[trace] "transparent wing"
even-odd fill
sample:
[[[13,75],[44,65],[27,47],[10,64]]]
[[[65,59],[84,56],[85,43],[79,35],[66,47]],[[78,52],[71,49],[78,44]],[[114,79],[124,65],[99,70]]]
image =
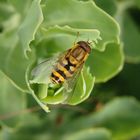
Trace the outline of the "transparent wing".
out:
[[[50,81],[50,77],[53,69],[55,68],[57,63],[58,63],[60,59],[66,55],[67,51],[65,51],[65,52],[57,54],[52,57],[49,58],[38,65],[33,69],[31,73],[33,78],[33,79],[29,81],[32,83],[40,83],[44,84],[52,82]]]
[[[36,66],[32,71],[32,76],[36,76],[42,72],[46,72],[47,69],[48,71],[53,68],[56,63],[58,60],[58,58],[50,57],[52,58],[47,59]]]
[[[56,55],[46,60],[39,64],[32,70],[31,74],[33,78],[31,81],[31,83],[48,83],[46,82],[50,81],[50,76],[52,71],[56,65],[58,61],[59,60],[61,55],[59,54],[60,55]]]
[[[66,98],[65,103],[73,96],[75,88],[76,88],[77,82],[81,73],[82,69],[84,64],[82,64],[77,70],[71,78],[67,79],[64,83],[64,90],[63,91]]]

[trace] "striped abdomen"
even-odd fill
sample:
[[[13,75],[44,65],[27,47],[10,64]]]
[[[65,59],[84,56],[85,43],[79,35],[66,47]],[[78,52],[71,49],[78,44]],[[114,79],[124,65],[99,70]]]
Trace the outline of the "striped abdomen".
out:
[[[72,49],[68,50],[67,54],[62,58],[61,58],[56,66],[56,67],[53,71],[51,75],[51,78],[54,83],[62,83],[68,78],[72,77],[73,75],[82,64],[84,63],[88,56],[91,50],[88,43],[83,41],[79,41]]]

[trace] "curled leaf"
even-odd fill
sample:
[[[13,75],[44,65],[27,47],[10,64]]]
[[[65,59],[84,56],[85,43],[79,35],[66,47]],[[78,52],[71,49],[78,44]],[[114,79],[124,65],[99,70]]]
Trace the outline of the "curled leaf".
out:
[[[53,104],[64,103],[72,105],[74,105],[78,104],[83,101],[87,99],[89,96],[93,88],[94,83],[95,81],[95,77],[93,78],[89,71],[89,68],[84,67],[82,71],[81,72],[80,76],[78,78],[77,82],[75,83],[74,90],[72,88],[72,91],[70,92],[65,93],[64,90],[65,92],[64,88],[67,88],[63,85],[59,85],[51,86],[51,83],[49,82],[44,82],[44,76],[40,76],[43,75],[44,75],[44,73],[40,73],[34,77],[31,81],[32,84],[38,84],[38,90],[34,90],[34,91],[38,97],[39,100],[44,103],[49,104]],[[46,75],[49,79],[50,78],[50,74],[48,73],[46,73]],[[37,78],[38,76],[43,78],[42,79],[42,80]],[[42,68],[43,70],[43,67]],[[47,71],[47,68],[46,69]]]
[[[29,46],[30,43],[33,39],[34,41],[35,34],[39,26],[43,20],[42,11],[40,5],[41,0],[34,0],[31,5],[30,10],[29,10],[25,19],[21,25],[19,29],[19,35],[22,46],[24,51],[24,55],[27,57],[26,51],[27,53],[27,51],[31,51],[31,50]]]
[[[91,42],[91,47],[93,47],[91,48],[96,47],[94,43],[96,43],[97,44],[99,40],[101,40],[100,34],[99,30],[95,29],[85,29],[77,28],[73,28],[69,26],[62,26],[64,27],[60,26],[56,25],[56,26],[51,27],[47,29],[46,28],[42,28],[41,30],[45,36],[43,37],[48,39],[54,37],[58,37],[63,36],[63,37],[67,36],[70,39],[74,41],[77,35],[77,39],[76,41],[80,39],[80,40],[84,40],[90,42]]]
[[[43,7],[42,7],[44,18],[44,20],[42,26],[47,29],[56,25],[62,26],[67,25],[73,28],[84,29],[97,29],[100,33],[102,40],[99,41],[97,46],[96,48],[101,51],[102,49],[102,52],[105,48],[107,44],[107,43],[114,42],[118,43],[119,41],[119,27],[118,25],[112,17],[107,14],[102,10],[98,7],[96,5],[93,1],[90,0],[85,2],[81,1],[71,0],[64,0],[58,1],[52,0],[48,0],[46,6],[45,3]]]

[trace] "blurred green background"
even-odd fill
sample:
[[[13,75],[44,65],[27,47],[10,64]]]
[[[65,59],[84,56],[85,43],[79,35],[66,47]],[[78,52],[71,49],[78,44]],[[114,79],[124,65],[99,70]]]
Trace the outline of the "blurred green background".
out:
[[[87,0],[68,0],[71,1],[77,1],[77,12],[81,17],[90,18],[93,16],[93,19],[88,23],[82,21],[75,22],[72,17],[73,22],[65,22],[71,27],[82,28],[86,28],[89,23],[91,30],[93,22],[96,20],[98,30],[101,31],[102,42],[99,42],[100,46],[104,46],[107,41],[115,41],[109,46],[120,46],[115,51],[114,49],[107,51],[107,48],[102,52],[95,48],[92,59],[87,62],[91,68],[91,72],[97,80],[95,83],[94,88],[89,98],[80,104],[73,106],[60,104],[56,105],[49,105],[51,112],[47,113],[38,105],[34,98],[30,95],[28,79],[30,71],[30,67],[34,64],[36,60],[50,55],[53,53],[64,50],[66,48],[61,48],[61,44],[67,47],[69,44],[75,37],[70,38],[67,43],[62,38],[53,42],[50,40],[42,40],[43,33],[41,31],[41,27],[48,29],[45,34],[47,34],[50,38],[55,34],[59,34],[58,29],[50,30],[47,28],[56,25],[62,26],[66,24],[61,21],[63,15],[68,14],[61,11],[66,10],[71,14],[73,5],[65,5],[65,1],[61,0],[58,2],[53,1],[54,5],[49,5],[50,0],[42,0],[41,4],[36,0],[27,0],[23,1],[17,0],[0,0],[0,82],[0,140],[82,140],[140,140],[140,54],[140,0],[95,0],[96,5],[104,11],[100,11],[96,6],[92,8],[100,14],[89,13],[91,9],[85,6],[86,13],[78,8],[79,1],[86,3]],[[118,34],[113,31],[115,23],[111,20],[109,23],[108,13],[110,15],[117,21],[120,27],[120,43],[118,44],[117,39]],[[49,51],[45,51],[46,44],[50,45],[50,43],[59,47],[56,49],[48,48]],[[58,4],[63,8],[58,12],[53,12]],[[26,46],[23,50],[19,42],[19,35],[22,44]],[[100,58],[104,58],[108,62],[101,63]],[[94,58],[94,52],[95,54],[95,66],[91,63]],[[54,14],[56,18],[52,20],[52,14]],[[43,11],[44,21],[42,17],[41,11]],[[26,52],[31,49],[33,53]],[[44,6],[48,6],[46,10]],[[37,47],[41,45],[41,49]],[[97,21],[99,21],[104,21],[101,23]],[[27,11],[33,11],[31,13]],[[27,56],[29,57],[27,62]],[[92,66],[94,70],[92,72]],[[107,14],[102,14],[106,12]]]

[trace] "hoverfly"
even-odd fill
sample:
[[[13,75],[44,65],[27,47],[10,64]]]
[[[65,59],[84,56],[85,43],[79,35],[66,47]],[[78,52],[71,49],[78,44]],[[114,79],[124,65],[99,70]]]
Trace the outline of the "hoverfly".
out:
[[[52,82],[58,84],[66,82],[64,81],[66,80],[73,77],[75,73],[82,69],[82,67],[88,56],[91,51],[91,49],[89,43],[84,41],[80,41],[76,43],[72,48],[68,50],[64,56],[58,60],[58,63],[57,63],[55,68],[54,69],[51,74],[51,78]]]
[[[66,91],[67,93],[68,89],[73,90],[73,87],[76,83],[78,76],[80,73],[82,69],[84,64],[88,57],[91,51],[90,44],[88,41],[79,41],[76,43],[74,43],[73,47],[69,49],[65,52],[59,55],[60,56],[55,56],[47,60],[40,64],[34,69],[32,74],[35,76],[39,74],[39,73],[43,73],[43,77],[45,82],[48,76],[49,73],[49,79],[51,83],[55,85],[64,84],[65,91]],[[44,67],[43,69],[41,68]]]

